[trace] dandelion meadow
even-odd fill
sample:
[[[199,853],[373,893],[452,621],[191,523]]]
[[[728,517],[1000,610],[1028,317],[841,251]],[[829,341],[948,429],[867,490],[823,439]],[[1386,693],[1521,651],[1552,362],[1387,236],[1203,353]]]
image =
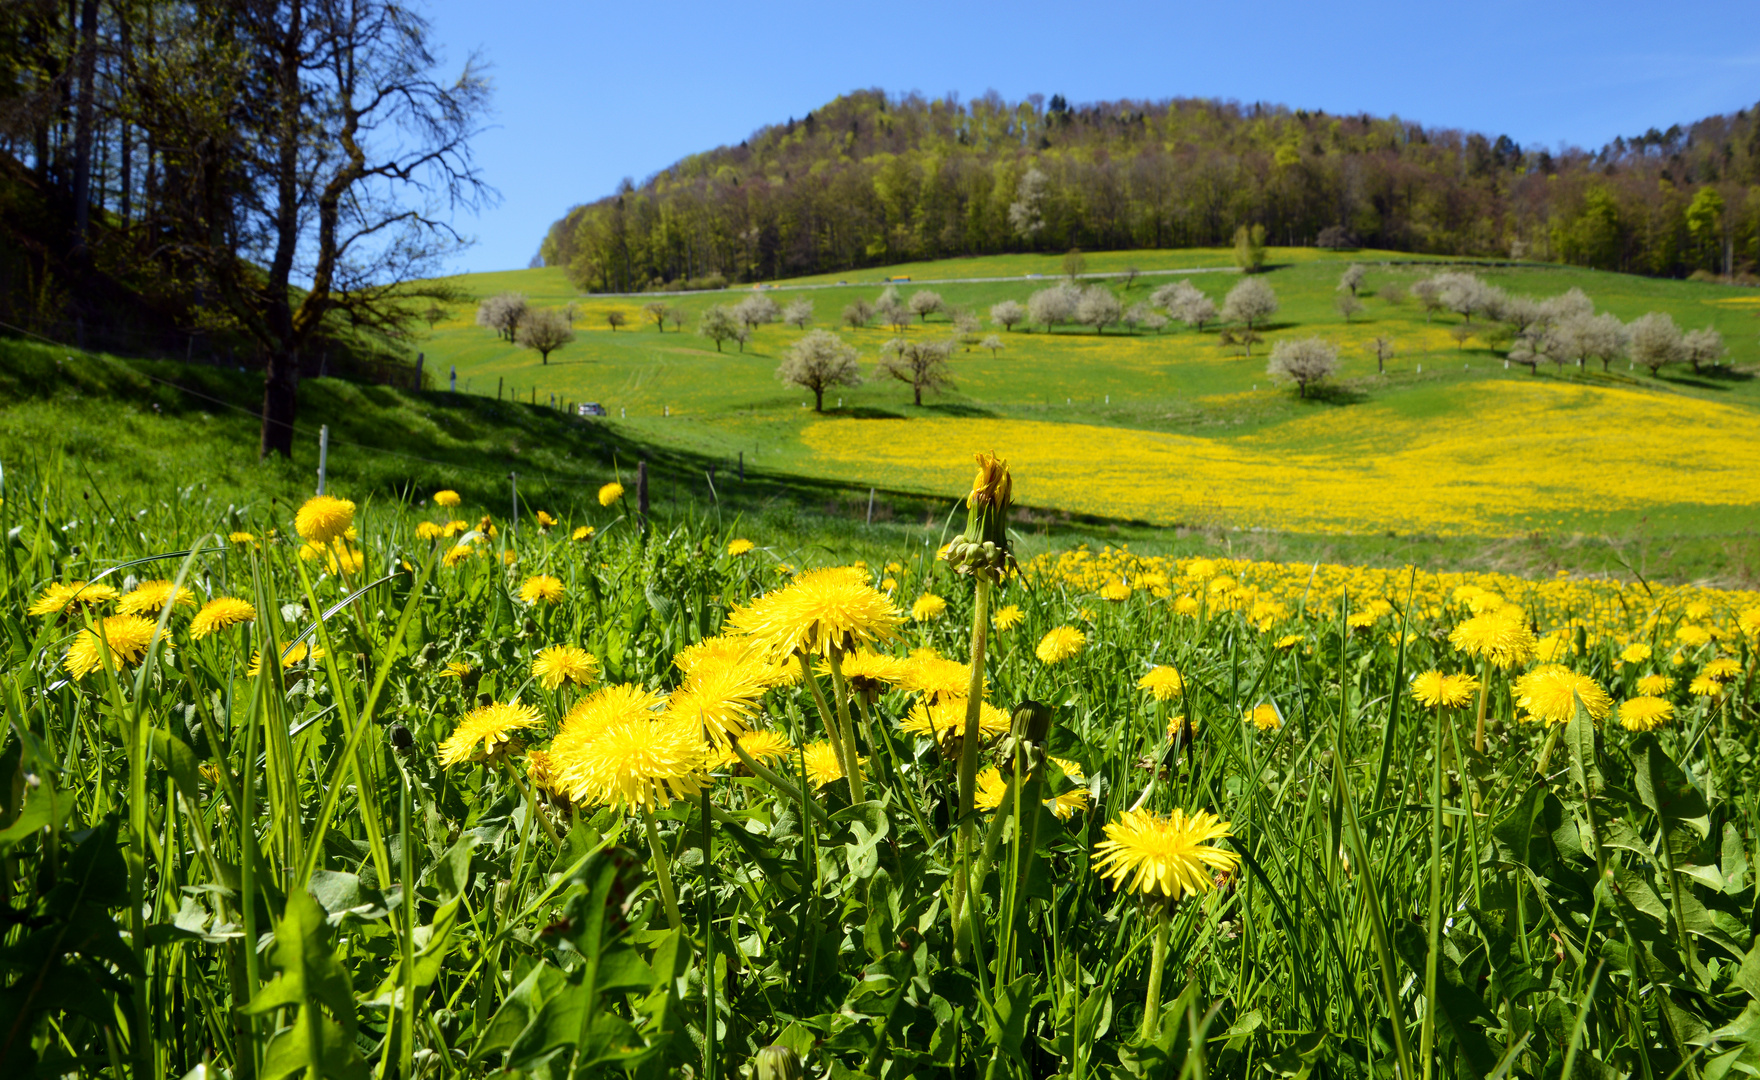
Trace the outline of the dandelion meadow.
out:
[[[1473,1076],[1728,1075],[1757,1068],[1754,730],[1760,593],[1690,586],[1151,555],[1105,546],[1019,556],[1006,522],[1042,481],[1031,466],[980,454],[960,532],[868,562],[797,564],[710,517],[642,518],[621,489],[507,516],[450,490],[399,503],[335,492],[297,504],[148,519],[63,540],[45,492],[15,484],[2,504],[7,796],[0,840],[6,902],[3,1056],[11,1075],[444,1076],[1110,1076],[1199,1075]]]

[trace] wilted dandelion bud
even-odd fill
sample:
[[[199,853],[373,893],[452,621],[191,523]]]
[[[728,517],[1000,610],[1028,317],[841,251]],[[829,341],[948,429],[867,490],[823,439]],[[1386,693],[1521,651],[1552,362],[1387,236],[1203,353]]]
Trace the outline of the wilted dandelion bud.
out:
[[[804,1070],[800,1057],[792,1048],[777,1043],[759,1049],[754,1058],[756,1080],[800,1080],[804,1075]]]

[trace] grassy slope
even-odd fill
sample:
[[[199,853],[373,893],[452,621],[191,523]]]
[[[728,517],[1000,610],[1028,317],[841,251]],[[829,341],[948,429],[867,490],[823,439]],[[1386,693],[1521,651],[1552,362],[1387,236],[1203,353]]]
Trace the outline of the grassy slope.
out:
[[[1274,486],[1279,456],[1326,455],[1334,473],[1377,455],[1390,456],[1443,424],[1453,425],[1460,460],[1479,454],[1474,433],[1497,434],[1510,416],[1538,413],[1554,427],[1508,443],[1465,498],[1480,499],[1504,477],[1550,470],[1545,482],[1462,516],[1464,531],[1482,534],[1616,534],[1638,544],[1688,536],[1744,546],[1757,521],[1739,461],[1760,390],[1748,371],[1760,357],[1755,334],[1760,294],[1716,285],[1647,279],[1565,268],[1486,268],[1486,276],[1514,292],[1545,296],[1579,286],[1602,307],[1628,320],[1648,310],[1667,310],[1684,326],[1715,325],[1729,341],[1732,370],[1717,378],[1674,371],[1655,381],[1640,372],[1543,372],[1537,380],[1474,339],[1463,349],[1447,334],[1458,318],[1442,314],[1427,322],[1415,304],[1391,306],[1376,293],[1390,283],[1416,280],[1420,268],[1377,265],[1384,253],[1333,254],[1274,248],[1269,276],[1283,304],[1266,337],[1321,335],[1341,345],[1346,367],[1337,390],[1307,403],[1267,382],[1262,351],[1251,360],[1218,347],[1215,331],[1171,330],[1161,336],[1067,331],[1008,334],[1002,354],[957,353],[958,390],[916,409],[905,386],[882,381],[832,394],[838,417],[874,420],[927,417],[1071,423],[1128,429],[1112,447],[1103,431],[1088,439],[1096,459],[1110,453],[1152,460],[1167,447],[1137,432],[1198,438],[1233,457],[1247,486]],[[912,446],[896,425],[833,426],[801,408],[805,395],[772,379],[775,362],[799,332],[781,325],[762,328],[744,354],[640,322],[641,299],[576,297],[559,271],[537,270],[465,278],[466,287],[480,295],[517,287],[541,306],[577,303],[579,339],[546,365],[469,323],[469,311],[438,327],[425,346],[438,374],[457,364],[461,389],[495,394],[495,379],[524,398],[601,401],[628,436],[804,475],[925,492],[953,492],[959,469],[925,464],[935,449],[956,460],[967,446]],[[1342,512],[1317,522],[1298,507],[1240,510],[1170,489],[1165,513],[1147,512],[1128,499],[1091,498],[1072,481],[1038,494],[1042,505],[1151,520],[1312,530],[1435,532],[1447,509],[1415,515]],[[1018,255],[864,271],[853,285],[776,294],[814,300],[818,325],[832,325],[845,302],[876,295],[880,277],[1056,273],[1059,258]],[[1227,265],[1225,251],[1092,253],[1090,271]],[[934,285],[947,301],[983,309],[1002,298],[1024,299],[1042,281]],[[1333,308],[1338,270],[1353,259],[1371,265],[1364,315],[1347,325]],[[1389,472],[1354,478],[1374,490],[1404,487],[1437,469],[1433,459],[1389,460]],[[1632,441],[1632,417],[1649,418],[1650,437],[1716,434],[1687,454]],[[890,439],[893,457],[923,466],[881,467],[862,454],[827,454],[824,447]],[[1037,428],[993,424],[971,428],[1006,445],[1039,443]],[[1367,343],[1378,334],[1393,337],[1399,353],[1379,377]],[[842,331],[870,363],[890,330]],[[747,290],[669,298],[692,314]],[[1114,284],[1129,302],[1144,298],[1164,277]],[[1217,272],[1191,278],[1218,299],[1236,279]],[[624,331],[609,331],[602,316],[615,308],[632,320]],[[1721,495],[1696,482],[1705,469],[1717,469]],[[1578,403],[1566,429],[1564,410],[1543,407],[1564,397]]]

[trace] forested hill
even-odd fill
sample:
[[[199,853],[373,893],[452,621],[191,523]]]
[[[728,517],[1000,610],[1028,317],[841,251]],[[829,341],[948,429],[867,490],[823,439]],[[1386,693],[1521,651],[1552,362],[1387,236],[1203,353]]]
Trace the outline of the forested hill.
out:
[[[1348,243],[1425,253],[1524,256],[1655,275],[1750,272],[1760,254],[1760,131],[1752,109],[1616,141],[1596,151],[1523,148],[1507,137],[1430,128],[1395,117],[1349,116],[1198,99],[1071,106],[1060,97],[1009,104],[993,94],[973,101],[892,97],[876,89],[844,96],[798,120],[765,127],[743,142],[684,159],[642,183],[573,210],[553,225],[540,250],[546,264],[564,266],[583,289],[627,291],[718,277],[752,280],[967,254],[1223,244],[1243,225],[1262,225],[1271,244]]]

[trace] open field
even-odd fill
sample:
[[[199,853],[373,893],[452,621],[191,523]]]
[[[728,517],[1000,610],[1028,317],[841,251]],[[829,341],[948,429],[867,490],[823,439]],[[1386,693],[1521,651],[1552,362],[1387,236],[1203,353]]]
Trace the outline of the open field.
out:
[[[573,296],[559,271],[541,270],[460,279],[474,294],[524,290],[536,306],[578,305],[577,340],[544,364],[457,313],[421,345],[440,379],[456,364],[462,389],[603,403],[611,426],[649,441],[801,475],[943,495],[958,489],[959,475],[931,464],[933,447],[982,443],[1045,466],[1035,506],[1155,523],[1326,533],[1699,535],[1742,536],[1760,524],[1760,455],[1753,437],[1760,398],[1760,291],[1548,267],[1485,268],[1482,276],[1511,292],[1545,297],[1576,287],[1625,321],[1651,310],[1668,311],[1682,327],[1715,326],[1729,343],[1728,367],[1698,375],[1676,368],[1655,379],[1622,363],[1610,371],[1508,368],[1492,342],[1452,338],[1460,317],[1387,302],[1382,290],[1418,279],[1419,267],[1377,265],[1381,254],[1272,249],[1266,276],[1282,303],[1253,358],[1219,345],[1216,329],[1097,334],[1085,329],[1005,333],[999,355],[968,348],[952,360],[956,391],[911,406],[909,386],[889,381],[829,392],[825,417],[803,408],[803,394],[771,377],[780,356],[800,331],[779,325],[760,328],[743,354],[693,335],[642,323],[639,299]],[[816,326],[835,326],[844,303],[877,295],[879,277],[1056,273],[1058,259],[999,256],[865,272],[862,284],[790,294],[814,300]],[[1316,335],[1338,344],[1345,364],[1335,385],[1306,402],[1269,382],[1262,355],[1279,337]],[[1087,255],[1089,271],[1228,265],[1225,251],[1111,253]],[[979,310],[1050,283],[1025,281],[934,286],[947,302]],[[1333,308],[1337,275],[1352,260],[1369,266],[1364,314],[1347,323]],[[871,366],[891,329],[839,330]],[[745,293],[666,297],[691,315]],[[1237,278],[1227,272],[1190,277],[1218,302]],[[1369,349],[1375,336],[1392,337],[1396,352],[1382,375]],[[1166,279],[1139,278],[1133,287],[1110,283],[1129,304]],[[946,335],[944,316],[907,332]],[[612,332],[603,316],[624,311],[630,326]]]

